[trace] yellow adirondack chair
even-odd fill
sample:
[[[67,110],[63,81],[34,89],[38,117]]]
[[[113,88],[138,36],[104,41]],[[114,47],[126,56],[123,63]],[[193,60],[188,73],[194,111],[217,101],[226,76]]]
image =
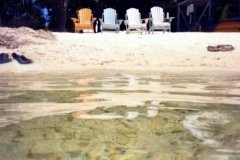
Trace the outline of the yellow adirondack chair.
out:
[[[93,30],[93,23],[95,19],[93,16],[92,11],[92,10],[88,8],[84,8],[77,11],[77,18],[71,18],[71,19],[73,22],[74,32],[78,32],[82,30]]]

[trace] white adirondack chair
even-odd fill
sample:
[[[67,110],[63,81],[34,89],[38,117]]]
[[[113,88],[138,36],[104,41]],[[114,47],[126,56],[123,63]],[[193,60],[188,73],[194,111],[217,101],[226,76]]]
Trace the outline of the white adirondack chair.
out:
[[[102,15],[102,19],[100,19],[102,27],[102,31],[105,30],[116,30],[117,34],[119,32],[121,23],[122,23],[122,20],[118,20],[117,17],[117,13],[115,9],[110,8],[106,8],[106,10],[105,8]]]
[[[141,15],[138,9],[134,8],[131,8],[126,11],[126,17],[125,15],[126,20],[124,22],[126,26],[126,32],[127,34],[130,33],[131,30],[137,30],[141,32],[142,33],[143,31],[147,31],[147,23],[148,19],[141,19]]]
[[[163,32],[167,31],[171,32],[171,22],[173,18],[174,20],[174,17],[169,17],[168,13],[166,18],[164,18],[164,13],[162,8],[160,7],[154,6],[156,7],[152,7],[151,10],[150,14],[150,18],[149,18],[151,26],[150,27],[149,32],[152,32],[152,34],[154,30],[162,30]]]

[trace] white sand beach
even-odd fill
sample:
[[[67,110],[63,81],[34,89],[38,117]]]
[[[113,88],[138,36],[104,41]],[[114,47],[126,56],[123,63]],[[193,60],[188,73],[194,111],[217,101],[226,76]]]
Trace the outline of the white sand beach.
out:
[[[9,53],[11,58],[11,53],[16,52],[21,53],[35,62],[29,65],[22,65],[14,60],[10,63],[0,64],[0,72],[15,72],[38,71],[76,71],[84,69],[104,68],[111,69],[134,70],[160,70],[164,71],[171,70],[177,71],[188,70],[198,70],[207,71],[211,70],[226,71],[238,71],[240,67],[240,33],[204,33],[200,32],[168,33],[156,32],[153,34],[142,34],[136,33],[126,34],[124,30],[118,34],[114,32],[92,33],[53,33],[54,37],[40,37],[46,33],[44,31],[38,32],[38,36],[34,35],[36,31],[26,28],[18,29],[0,28],[1,35],[12,36],[21,44],[17,47],[13,48],[0,45],[0,52],[4,52]],[[231,44],[236,49],[228,52],[211,52],[207,51],[207,46],[212,45],[218,45],[221,44]]]

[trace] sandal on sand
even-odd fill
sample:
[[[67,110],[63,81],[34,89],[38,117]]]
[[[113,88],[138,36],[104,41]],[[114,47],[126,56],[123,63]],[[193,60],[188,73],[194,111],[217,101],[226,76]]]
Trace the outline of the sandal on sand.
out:
[[[0,64],[7,63],[13,61],[8,57],[10,56],[6,53],[0,53]]]
[[[234,47],[231,45],[218,45],[218,48],[221,49],[219,50],[223,52],[230,51],[234,50]]]
[[[22,60],[26,62],[27,63],[33,63],[33,61],[31,59],[27,58],[23,55],[21,55]]]
[[[223,52],[230,51],[234,50],[234,47],[231,45],[218,45],[216,46],[208,46],[207,49],[208,51],[215,52],[222,51]]]
[[[32,63],[32,60],[29,59],[22,55],[18,55],[17,53],[12,53],[12,57],[17,61],[19,62],[17,63],[24,64],[28,64]]]
[[[208,46],[207,49],[208,51],[215,52],[219,52],[220,50],[221,49],[217,46]]]

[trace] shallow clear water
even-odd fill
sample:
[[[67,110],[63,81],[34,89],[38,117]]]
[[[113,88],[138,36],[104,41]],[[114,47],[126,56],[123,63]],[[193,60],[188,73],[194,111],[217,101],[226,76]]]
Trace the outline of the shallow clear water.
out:
[[[102,159],[110,160],[129,159],[143,160],[147,159],[154,160],[213,160],[234,160],[240,159],[240,128],[239,124],[240,116],[240,74],[229,74],[187,73],[137,72],[127,72],[111,70],[91,70],[77,73],[59,73],[5,74],[0,76],[0,159],[79,159],[83,160]]]

